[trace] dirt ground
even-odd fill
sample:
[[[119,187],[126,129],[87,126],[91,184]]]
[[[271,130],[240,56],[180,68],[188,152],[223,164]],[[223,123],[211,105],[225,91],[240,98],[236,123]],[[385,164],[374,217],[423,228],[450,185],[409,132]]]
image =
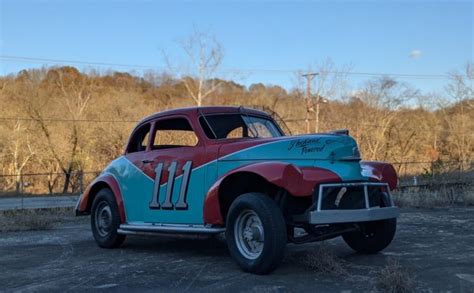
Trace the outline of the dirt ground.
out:
[[[288,245],[284,261],[274,273],[266,276],[253,275],[242,272],[231,260],[225,244],[217,239],[181,239],[166,237],[129,237],[122,248],[112,250],[102,249],[96,246],[91,234],[87,217],[72,218],[52,230],[0,233],[0,291],[78,291],[91,290],[114,291],[159,291],[172,292],[176,291],[283,292],[354,292],[375,290],[379,273],[390,259],[396,259],[413,281],[413,290],[432,292],[474,292],[474,208],[446,208],[430,210],[402,210],[396,237],[390,246],[381,253],[374,255],[357,255],[339,238],[324,242],[299,245]],[[320,249],[322,244],[330,251],[346,272],[320,271],[316,268],[305,265],[313,250]]]

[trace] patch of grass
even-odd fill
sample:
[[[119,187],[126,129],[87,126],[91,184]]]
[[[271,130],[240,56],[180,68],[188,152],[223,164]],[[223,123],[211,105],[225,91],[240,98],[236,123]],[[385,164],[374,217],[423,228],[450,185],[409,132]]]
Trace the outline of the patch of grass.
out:
[[[67,218],[73,216],[73,208],[50,208],[46,209],[19,209],[3,211],[0,211],[0,232],[22,231],[33,230],[48,230],[54,228],[58,224],[62,223]]]
[[[410,292],[414,291],[414,281],[408,274],[401,266],[396,260],[389,258],[387,264],[376,276],[375,284],[377,289],[383,292],[396,293],[401,293]]]
[[[433,190],[414,188],[401,192],[394,192],[393,194],[396,205],[402,207],[428,208],[452,206],[470,206],[474,205],[474,185],[465,186],[456,188],[442,188],[438,190]]]
[[[313,250],[307,252],[306,253],[296,257],[296,261],[301,264],[306,268],[313,271],[318,272],[328,273],[334,275],[340,276],[348,274],[345,263],[342,259],[338,258],[330,248],[325,244],[321,243]]]
[[[468,206],[474,206],[474,185],[469,188],[466,188],[465,193],[464,191],[463,196],[464,204]]]

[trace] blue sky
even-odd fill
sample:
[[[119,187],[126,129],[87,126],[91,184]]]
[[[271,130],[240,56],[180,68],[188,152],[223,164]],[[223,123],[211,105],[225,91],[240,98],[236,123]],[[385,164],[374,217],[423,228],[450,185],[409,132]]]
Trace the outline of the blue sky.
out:
[[[0,55],[144,65],[165,68],[162,50],[169,51],[173,57],[179,49],[176,42],[183,39],[192,32],[194,26],[213,33],[225,48],[225,54],[222,69],[234,68],[255,69],[279,69],[290,70],[304,69],[329,57],[339,66],[351,63],[353,72],[371,72],[417,74],[444,74],[449,71],[461,68],[468,60],[473,60],[473,3],[469,1],[408,1],[404,2],[386,1],[258,1],[192,1],[44,1],[0,0]],[[244,85],[259,82],[282,85],[290,89],[294,84],[294,74],[290,72],[274,72],[256,71],[239,78]],[[434,91],[442,88],[446,80],[403,78],[422,91]],[[25,68],[40,67],[38,63],[0,60],[0,74],[8,74]],[[357,85],[368,78],[352,75],[350,84]],[[130,70],[116,67],[120,70]]]

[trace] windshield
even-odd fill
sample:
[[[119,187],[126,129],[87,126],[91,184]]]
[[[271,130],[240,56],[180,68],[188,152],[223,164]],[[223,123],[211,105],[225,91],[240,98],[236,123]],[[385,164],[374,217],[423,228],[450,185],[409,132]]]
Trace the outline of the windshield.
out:
[[[244,114],[210,114],[200,117],[200,123],[208,138],[214,139],[214,138],[218,139],[247,138],[261,138],[278,137],[284,135],[280,129],[272,119],[261,116],[256,116]]]

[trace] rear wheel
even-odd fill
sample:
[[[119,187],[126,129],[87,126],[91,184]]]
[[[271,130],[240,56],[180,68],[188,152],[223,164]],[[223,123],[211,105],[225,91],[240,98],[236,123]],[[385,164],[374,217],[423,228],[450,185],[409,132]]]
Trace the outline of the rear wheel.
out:
[[[125,241],[125,235],[121,235],[117,233],[121,221],[117,204],[114,195],[110,189],[105,188],[98,192],[93,202],[91,214],[91,229],[96,242],[100,247],[107,248],[114,248],[119,246]]]
[[[359,223],[360,230],[358,231],[343,234],[343,239],[351,248],[360,253],[371,254],[379,252],[388,246],[393,239],[396,231],[396,218],[385,220]]]
[[[276,268],[281,261],[283,257],[286,244],[286,225],[282,213],[274,201],[264,194],[256,193],[248,193],[240,196],[232,203],[227,218],[226,238],[231,256],[243,270],[249,272],[257,274],[265,274],[270,272]]]

